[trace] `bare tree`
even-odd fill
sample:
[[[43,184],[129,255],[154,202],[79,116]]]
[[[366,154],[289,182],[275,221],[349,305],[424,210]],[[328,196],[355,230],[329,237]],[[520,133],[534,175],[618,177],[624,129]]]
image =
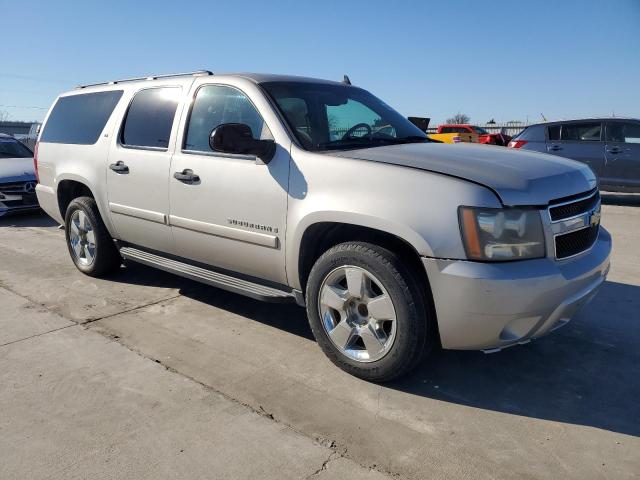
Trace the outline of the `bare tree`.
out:
[[[467,115],[459,112],[452,117],[447,119],[445,123],[452,124],[465,124],[469,123],[470,119],[471,118]]]
[[[4,122],[4,121],[8,120],[9,115],[7,111],[3,110],[0,110],[0,122]]]

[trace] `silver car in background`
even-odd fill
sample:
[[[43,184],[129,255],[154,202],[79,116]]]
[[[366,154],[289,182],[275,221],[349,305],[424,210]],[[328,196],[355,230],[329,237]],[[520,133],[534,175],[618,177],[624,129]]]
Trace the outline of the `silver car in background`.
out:
[[[599,178],[600,190],[623,192],[640,192],[640,120],[613,117],[552,122],[529,126],[509,142],[509,147],[553,154],[582,162],[590,166]]]
[[[33,160],[33,152],[12,136],[0,134],[0,217],[10,213],[39,210],[39,206],[36,195],[36,178]]]

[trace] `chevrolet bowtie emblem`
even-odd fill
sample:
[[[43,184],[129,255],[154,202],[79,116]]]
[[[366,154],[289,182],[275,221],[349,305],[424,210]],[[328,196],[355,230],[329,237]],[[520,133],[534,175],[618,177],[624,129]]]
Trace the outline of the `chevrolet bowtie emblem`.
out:
[[[589,218],[589,223],[591,226],[595,226],[599,224],[600,222],[601,217],[601,213],[600,211],[596,211],[594,210],[591,214]]]

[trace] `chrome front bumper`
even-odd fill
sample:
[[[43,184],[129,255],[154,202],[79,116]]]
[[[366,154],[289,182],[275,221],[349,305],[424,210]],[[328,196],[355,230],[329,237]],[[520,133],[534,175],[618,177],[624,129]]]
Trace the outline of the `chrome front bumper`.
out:
[[[529,341],[566,324],[577,311],[593,298],[604,281],[609,270],[611,246],[611,235],[602,227],[596,241],[591,249],[571,259],[560,261],[548,258],[515,262],[491,263],[426,258],[422,259],[429,279],[436,310],[442,347],[449,349],[470,349],[493,350]]]

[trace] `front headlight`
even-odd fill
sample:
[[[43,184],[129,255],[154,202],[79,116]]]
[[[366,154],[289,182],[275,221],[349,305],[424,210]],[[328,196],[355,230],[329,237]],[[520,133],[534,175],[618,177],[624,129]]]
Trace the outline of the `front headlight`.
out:
[[[538,258],[545,257],[544,235],[539,210],[527,209],[498,209],[467,207],[459,207],[459,218],[463,241],[467,257],[472,260],[491,261],[503,261]]]

